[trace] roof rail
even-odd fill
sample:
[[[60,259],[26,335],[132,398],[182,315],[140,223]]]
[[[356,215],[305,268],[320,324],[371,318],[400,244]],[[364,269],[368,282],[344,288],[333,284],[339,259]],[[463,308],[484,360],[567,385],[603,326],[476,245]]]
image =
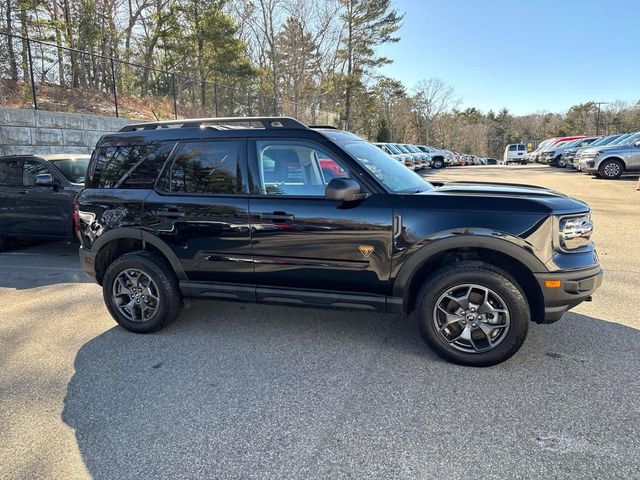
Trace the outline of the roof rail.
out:
[[[132,124],[123,127],[118,131],[125,132],[144,130],[153,130],[161,128],[197,128],[213,124],[245,124],[256,123],[261,124],[263,128],[268,129],[282,128],[297,129],[309,129],[306,125],[296,119],[289,117],[216,117],[211,118],[185,119],[178,120],[162,121]]]
[[[339,128],[331,125],[309,125],[308,128],[313,129],[328,129],[339,130]]]

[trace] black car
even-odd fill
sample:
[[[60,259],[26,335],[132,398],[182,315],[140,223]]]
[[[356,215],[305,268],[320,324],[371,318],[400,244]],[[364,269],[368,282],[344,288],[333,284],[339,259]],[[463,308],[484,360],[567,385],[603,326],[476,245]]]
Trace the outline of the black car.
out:
[[[72,241],[77,238],[73,230],[73,201],[78,192],[82,191],[90,155],[72,154],[40,155],[39,156],[27,155],[0,157],[0,251],[10,238],[60,240]]]
[[[84,190],[77,197],[81,266],[102,287],[106,304],[114,319],[127,330],[143,333],[159,330],[177,317],[184,297],[193,297],[416,314],[423,338],[440,356],[467,365],[491,365],[507,359],[519,349],[527,334],[529,322],[548,323],[558,320],[564,312],[589,298],[602,281],[602,271],[590,237],[592,230],[588,205],[548,189],[519,185],[460,182],[432,185],[371,144],[350,133],[326,127],[309,127],[289,117],[186,120],[131,125],[101,139],[92,155]]]

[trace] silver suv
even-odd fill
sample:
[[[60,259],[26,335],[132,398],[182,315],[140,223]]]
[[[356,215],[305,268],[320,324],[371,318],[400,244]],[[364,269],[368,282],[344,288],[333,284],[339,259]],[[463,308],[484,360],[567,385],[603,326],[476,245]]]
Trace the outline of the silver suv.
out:
[[[614,179],[620,177],[623,173],[640,172],[640,132],[627,138],[624,143],[612,146],[606,146],[595,148],[588,148],[580,152],[579,163],[579,169],[585,172],[607,179]]]

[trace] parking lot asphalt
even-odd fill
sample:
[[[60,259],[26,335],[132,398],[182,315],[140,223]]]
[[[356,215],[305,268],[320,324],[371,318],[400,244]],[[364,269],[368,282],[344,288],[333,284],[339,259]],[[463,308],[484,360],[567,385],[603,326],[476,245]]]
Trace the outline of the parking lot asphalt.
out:
[[[45,243],[0,253],[0,478],[99,478],[572,478],[639,478],[640,453],[640,347],[640,192],[636,192],[636,180],[602,181],[574,172],[537,166],[450,168],[426,173],[433,180],[483,180],[544,185],[583,199],[592,205],[598,247],[607,277],[591,303],[584,303],[554,325],[533,325],[521,352],[501,365],[479,370],[441,362],[421,341],[414,320],[391,315],[200,301],[191,301],[176,324],[154,335],[133,335],[116,326],[104,307],[100,287],[88,282],[80,270],[75,246]]]

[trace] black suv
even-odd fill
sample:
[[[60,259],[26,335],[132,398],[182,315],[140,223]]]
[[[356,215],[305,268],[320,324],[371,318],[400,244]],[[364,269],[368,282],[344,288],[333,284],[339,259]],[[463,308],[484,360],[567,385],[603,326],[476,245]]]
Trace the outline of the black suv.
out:
[[[53,155],[21,155],[0,157],[0,251],[11,238],[59,240],[72,241],[76,239],[73,228],[73,201],[77,194],[82,190],[90,155],[74,154],[55,154]]]
[[[464,365],[492,365],[515,354],[526,337],[529,322],[548,323],[558,320],[565,311],[588,299],[601,282],[602,272],[590,236],[593,229],[587,204],[549,190],[530,186],[460,182],[432,185],[360,137],[328,127],[309,127],[288,117],[185,120],[131,125],[101,138],[90,161],[85,187],[76,200],[81,263],[84,270],[102,286],[106,305],[118,324],[139,334],[159,330],[178,316],[184,296],[294,305],[352,308],[407,314],[415,312],[423,338],[441,356]]]

